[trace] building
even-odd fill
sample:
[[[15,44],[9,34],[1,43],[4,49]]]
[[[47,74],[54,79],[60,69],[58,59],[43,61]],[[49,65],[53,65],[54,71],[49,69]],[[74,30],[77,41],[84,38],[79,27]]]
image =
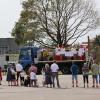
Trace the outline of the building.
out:
[[[19,52],[20,46],[17,45],[14,39],[15,38],[0,38],[0,54],[15,54]]]
[[[5,68],[3,67],[9,63],[14,62],[14,63],[18,61],[19,56],[19,52],[20,46],[17,45],[14,39],[15,38],[0,38],[0,66],[3,68]]]

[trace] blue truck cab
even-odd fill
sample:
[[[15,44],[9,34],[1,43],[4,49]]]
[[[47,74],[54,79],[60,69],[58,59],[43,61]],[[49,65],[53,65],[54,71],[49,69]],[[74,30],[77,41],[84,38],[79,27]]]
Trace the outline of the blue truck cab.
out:
[[[29,47],[24,47],[20,49],[19,60],[20,63],[22,64],[23,68],[29,67],[31,63],[32,63],[36,62],[34,60],[34,58],[37,58],[37,51],[40,49],[37,47],[27,46]]]

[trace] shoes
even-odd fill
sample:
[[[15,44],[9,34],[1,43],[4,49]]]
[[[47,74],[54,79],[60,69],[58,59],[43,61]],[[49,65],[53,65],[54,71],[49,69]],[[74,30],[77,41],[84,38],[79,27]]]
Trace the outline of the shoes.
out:
[[[97,88],[99,87],[97,86],[96,86]]]
[[[77,84],[76,87],[79,87]]]
[[[61,88],[59,85],[58,88]]]
[[[92,88],[96,87],[94,86],[93,84]]]
[[[89,88],[88,84],[87,87],[88,88]]]

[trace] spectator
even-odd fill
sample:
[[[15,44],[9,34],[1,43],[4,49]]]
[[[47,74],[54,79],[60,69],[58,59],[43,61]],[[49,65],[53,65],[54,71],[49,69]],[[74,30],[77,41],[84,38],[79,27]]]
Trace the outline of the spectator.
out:
[[[30,73],[30,86],[32,87],[34,87],[32,86],[37,87],[37,84],[36,81],[37,83],[36,74],[33,69]],[[34,81],[34,86],[33,84]]]
[[[84,87],[85,89],[85,84],[87,80],[87,87],[89,87],[88,84],[89,83],[88,76],[89,72],[89,68],[87,63],[84,63],[84,66],[82,68],[83,77]]]
[[[29,67],[30,80],[30,86],[33,86],[33,82],[34,82],[34,86],[37,87],[37,78],[36,80],[37,67],[33,64],[32,63],[30,69]]]
[[[95,87],[95,83],[97,88],[98,88],[98,79],[99,71],[99,67],[94,60],[93,63],[91,67],[92,74],[93,82],[93,86],[91,87]]]
[[[99,85],[100,83],[100,62],[99,64]]]
[[[19,81],[18,83],[19,80],[20,74],[22,72],[23,68],[21,64],[20,63],[19,61],[17,65],[16,63],[16,67],[17,77],[17,85],[19,85]],[[20,83],[21,83],[21,82],[20,81]]]
[[[29,74],[32,70],[34,73],[37,73],[37,66],[36,68],[35,64],[32,63],[30,68],[29,69]]]
[[[43,88],[45,85],[45,67],[43,67],[41,72],[42,74],[42,78],[43,76],[42,80]]]
[[[11,73],[12,81],[12,85],[16,86],[16,73],[15,64],[12,64],[11,67]]]
[[[25,81],[24,76],[24,69],[20,74],[20,78],[21,86],[25,85],[24,84],[24,79]]]
[[[51,68],[52,75],[53,87],[55,87],[55,81],[54,83],[55,78],[56,78],[58,89],[60,87],[59,83],[58,72],[59,68],[57,64],[56,65],[56,61],[54,61],[53,65],[52,63],[50,70]]]
[[[11,69],[11,65],[12,64],[8,65],[7,72],[7,76],[6,81],[8,81],[8,86],[12,86],[12,74]]]
[[[1,86],[2,76],[2,69],[0,65],[0,84]]]
[[[45,86],[46,84],[48,88],[49,83],[51,88],[52,87],[52,83],[51,74],[51,70],[49,66],[49,64],[45,64]]]
[[[70,70],[72,74],[72,87],[74,87],[74,79],[76,82],[76,87],[78,87],[78,72],[79,70],[77,65],[73,62],[71,67]]]

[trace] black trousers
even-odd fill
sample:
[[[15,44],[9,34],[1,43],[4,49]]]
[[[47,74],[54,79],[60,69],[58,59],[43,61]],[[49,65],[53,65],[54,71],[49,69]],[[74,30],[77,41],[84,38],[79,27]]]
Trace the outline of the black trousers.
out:
[[[89,83],[88,79],[88,75],[83,75],[83,79],[84,85],[87,81],[87,85]]]

